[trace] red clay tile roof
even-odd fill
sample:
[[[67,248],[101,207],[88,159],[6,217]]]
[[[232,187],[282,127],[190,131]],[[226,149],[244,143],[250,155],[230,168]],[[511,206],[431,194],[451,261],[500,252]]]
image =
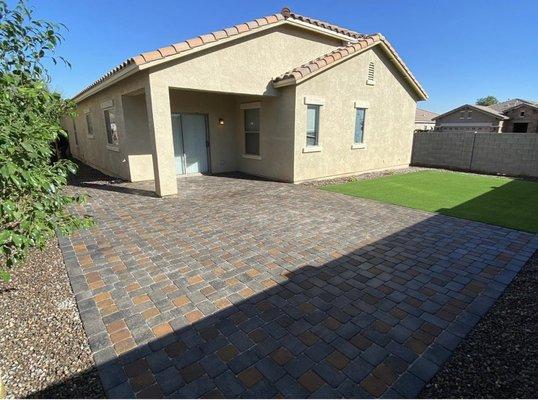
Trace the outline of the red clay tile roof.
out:
[[[100,78],[85,88],[79,93],[75,97],[79,96],[90,89],[96,86],[121,70],[131,65],[135,65],[139,66],[153,61],[158,60],[184,52],[200,46],[247,32],[267,25],[274,24],[280,21],[289,19],[299,21],[332,31],[349,37],[355,39],[365,37],[359,33],[345,29],[333,24],[307,17],[291,12],[289,8],[283,8],[280,13],[275,14],[244,23],[196,37],[152,51],[143,53],[128,59],[108,72]]]
[[[379,33],[371,35],[363,36],[356,41],[345,46],[340,47],[326,54],[281,75],[273,79],[273,83],[283,83],[279,86],[284,86],[284,81],[289,81],[288,85],[297,83],[316,71],[347,58],[363,50],[374,46],[380,43],[384,44],[395,59],[405,72],[424,98],[427,98],[427,94],[388,41]]]

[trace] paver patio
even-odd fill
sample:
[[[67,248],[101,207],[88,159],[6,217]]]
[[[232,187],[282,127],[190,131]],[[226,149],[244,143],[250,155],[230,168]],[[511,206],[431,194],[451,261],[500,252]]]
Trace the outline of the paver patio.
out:
[[[538,246],[537,236],[527,233],[288,184],[227,177],[204,176],[179,180],[179,196],[161,199],[150,196],[150,184],[111,184],[104,181],[86,182],[75,190],[89,194],[89,203],[80,209],[96,217],[96,227],[59,240],[85,328],[107,394],[112,397],[278,397],[415,397],[459,342],[494,302]]]

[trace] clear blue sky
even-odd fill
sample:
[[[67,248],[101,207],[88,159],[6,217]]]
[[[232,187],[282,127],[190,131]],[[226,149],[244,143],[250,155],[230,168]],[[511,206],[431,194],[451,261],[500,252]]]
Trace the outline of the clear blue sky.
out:
[[[440,112],[490,94],[502,100],[515,97],[538,100],[538,0],[474,0],[469,1],[449,0],[369,0],[342,1],[312,0],[306,1],[284,0],[199,1],[159,0],[148,1],[134,0],[33,0],[29,3],[35,8],[37,17],[62,22],[68,26],[65,43],[59,48],[59,53],[72,63],[72,70],[57,67],[52,69],[52,87],[70,96],[125,59],[136,54],[276,12],[286,5],[296,12],[328,21],[364,33],[381,32],[387,37],[429,94],[431,100],[419,103],[419,107]]]

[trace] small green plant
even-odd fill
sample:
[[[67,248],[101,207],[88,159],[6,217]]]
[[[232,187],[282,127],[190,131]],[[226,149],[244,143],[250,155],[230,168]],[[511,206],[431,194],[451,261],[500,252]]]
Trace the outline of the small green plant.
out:
[[[59,61],[67,63],[63,58],[51,56],[62,38],[59,32],[64,26],[35,19],[22,0],[10,10],[5,1],[0,0],[0,279],[6,281],[10,279],[8,270],[24,258],[31,247],[43,248],[56,231],[66,234],[83,227],[89,227],[92,223],[90,218],[73,215],[66,210],[70,204],[84,202],[84,197],[67,195],[62,189],[67,183],[68,174],[76,172],[76,164],[68,160],[52,161],[53,149],[52,144],[61,135],[66,135],[60,124],[62,117],[75,115],[73,104],[48,89],[49,76],[43,62],[48,59],[55,63]]]

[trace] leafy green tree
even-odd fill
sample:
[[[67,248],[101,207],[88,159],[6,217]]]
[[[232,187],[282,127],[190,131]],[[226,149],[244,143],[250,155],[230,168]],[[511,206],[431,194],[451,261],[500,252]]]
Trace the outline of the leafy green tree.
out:
[[[68,209],[70,205],[83,202],[84,198],[67,194],[64,189],[69,174],[76,172],[76,164],[68,160],[51,161],[53,153],[52,143],[66,133],[59,124],[65,115],[74,116],[74,108],[72,102],[62,99],[60,94],[50,91],[47,84],[50,80],[44,64],[50,60],[55,63],[59,61],[67,63],[63,58],[54,56],[54,50],[62,39],[60,32],[65,26],[34,19],[31,12],[22,1],[10,9],[4,0],[0,0],[0,279],[8,281],[10,277],[8,270],[25,257],[31,247],[43,248],[49,239],[58,231],[67,234],[78,228],[91,226],[91,219],[71,214]]]
[[[499,103],[498,99],[495,97],[490,95],[482,98],[477,99],[476,103],[477,105],[486,106],[490,106]]]

